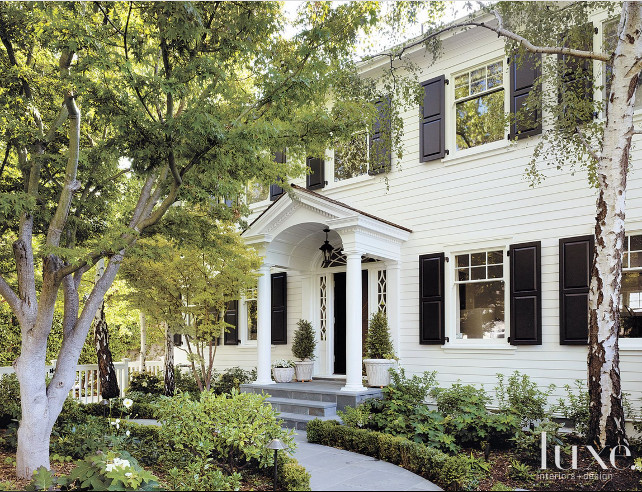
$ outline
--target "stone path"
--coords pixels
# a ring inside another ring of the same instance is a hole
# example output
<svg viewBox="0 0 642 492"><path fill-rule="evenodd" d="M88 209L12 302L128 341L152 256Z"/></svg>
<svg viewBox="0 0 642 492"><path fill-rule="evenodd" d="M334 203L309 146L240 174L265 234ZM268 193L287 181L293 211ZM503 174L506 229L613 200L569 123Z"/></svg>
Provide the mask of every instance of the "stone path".
<svg viewBox="0 0 642 492"><path fill-rule="evenodd" d="M306 469L311 475L311 485L312 491L438 491L443 490L431 482L413 473L398 466L370 457L347 451L321 445L308 443L306 433L298 430L295 439L297 446L294 456Z"/></svg>

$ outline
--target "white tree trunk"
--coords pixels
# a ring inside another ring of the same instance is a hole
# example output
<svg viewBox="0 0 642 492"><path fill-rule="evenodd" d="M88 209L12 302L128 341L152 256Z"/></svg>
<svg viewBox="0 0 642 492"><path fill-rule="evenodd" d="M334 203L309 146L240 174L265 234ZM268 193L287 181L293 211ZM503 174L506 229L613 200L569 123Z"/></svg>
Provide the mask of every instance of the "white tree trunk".
<svg viewBox="0 0 642 492"><path fill-rule="evenodd" d="M596 242L589 303L590 313L588 368L588 381L590 400L590 420L588 434L589 442L599 449L626 444L619 364L618 334L619 328L619 301L622 273L622 254L625 237L625 203L627 174L631 141L634 129L632 116L639 71L632 70L642 52L642 45L639 31L642 20L642 4L626 2L623 6L620 28L620 38L613 62L613 75L608 103L602 150L597 170L599 187L595 230Z"/></svg>

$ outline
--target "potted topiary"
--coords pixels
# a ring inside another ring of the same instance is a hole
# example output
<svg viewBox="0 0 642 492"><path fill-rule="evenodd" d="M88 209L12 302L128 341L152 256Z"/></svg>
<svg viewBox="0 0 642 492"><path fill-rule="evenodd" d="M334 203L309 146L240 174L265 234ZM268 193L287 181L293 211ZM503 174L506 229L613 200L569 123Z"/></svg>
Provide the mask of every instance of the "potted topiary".
<svg viewBox="0 0 642 492"><path fill-rule="evenodd" d="M274 380L278 383L285 383L289 382L293 379L294 375L294 362L290 360L282 360L276 360L272 365L272 369Z"/></svg>
<svg viewBox="0 0 642 492"><path fill-rule="evenodd" d="M364 360L369 386L383 387L388 385L390 381L389 369L395 367L396 359L388 328L387 317L381 310L371 316L366 342L366 358Z"/></svg>
<svg viewBox="0 0 642 492"><path fill-rule="evenodd" d="M297 381L311 381L312 379L314 353L316 345L315 333L310 322L306 320L300 319L297 324L298 327L295 333L294 340L292 347L292 354L301 361L295 362L295 372Z"/></svg>

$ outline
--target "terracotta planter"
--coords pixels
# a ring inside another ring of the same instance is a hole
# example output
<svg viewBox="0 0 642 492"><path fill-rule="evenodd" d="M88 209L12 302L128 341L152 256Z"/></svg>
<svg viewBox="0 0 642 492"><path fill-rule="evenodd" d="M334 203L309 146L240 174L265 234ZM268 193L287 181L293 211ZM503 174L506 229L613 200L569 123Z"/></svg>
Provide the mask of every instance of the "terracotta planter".
<svg viewBox="0 0 642 492"><path fill-rule="evenodd" d="M368 386L375 387L383 387L390 384L390 378L389 369L396 367L396 361L393 359L365 359L364 361L368 382Z"/></svg>
<svg viewBox="0 0 642 492"><path fill-rule="evenodd" d="M290 367L285 368L272 368L273 376L274 380L278 383L286 383L291 381L294 377L295 369Z"/></svg>
<svg viewBox="0 0 642 492"><path fill-rule="evenodd" d="M299 381L311 381L314 367L314 362L309 360L299 361L295 362L295 366L296 380Z"/></svg>

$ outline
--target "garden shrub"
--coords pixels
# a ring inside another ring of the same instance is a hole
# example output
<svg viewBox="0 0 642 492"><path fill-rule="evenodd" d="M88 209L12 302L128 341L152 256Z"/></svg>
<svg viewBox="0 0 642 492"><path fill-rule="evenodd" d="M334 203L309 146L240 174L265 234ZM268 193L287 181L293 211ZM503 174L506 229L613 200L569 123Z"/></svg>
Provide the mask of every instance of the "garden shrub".
<svg viewBox="0 0 642 492"><path fill-rule="evenodd" d="M546 431L547 447L548 452L552 452L555 445L564 446L563 436L558 432L561 427L561 425L553 421L547 420L543 420L533 427L519 429L511 440L514 442L516 450L523 458L534 462L540 459L541 453L541 433Z"/></svg>
<svg viewBox="0 0 642 492"><path fill-rule="evenodd" d="M175 369L175 387L176 391L188 393L195 395L199 395L200 391L196 380L190 369L183 371L181 368L177 367Z"/></svg>
<svg viewBox="0 0 642 492"><path fill-rule="evenodd" d="M242 476L238 473L234 473L229 476L224 475L221 470L213 464L211 459L206 459L188 463L184 466L178 467L174 467L168 471L167 479L171 490L180 491L193 491L197 490L206 491L231 491L240 490Z"/></svg>
<svg viewBox="0 0 642 492"><path fill-rule="evenodd" d="M293 491L310 491L310 475L303 466L298 463L298 461L285 453L280 452L278 457L277 481L280 490Z"/></svg>
<svg viewBox="0 0 642 492"><path fill-rule="evenodd" d="M564 387L566 394L566 398L560 398L557 405L553 407L553 411L561 413L566 418L572 421L576 432L581 435L584 435L588 429L590 415L589 404L590 403L586 380L576 379L574 388L567 384Z"/></svg>
<svg viewBox="0 0 642 492"><path fill-rule="evenodd" d="M264 404L267 396L244 393L237 393L234 389L231 394L216 395L210 391L201 393L200 400L194 402L187 394L180 394L172 398L163 398L159 405L158 415L162 425L159 435L177 454L184 453L188 458L203 461L212 456L230 474L246 464L251 463L262 469L273 465L273 454L265 447L273 438L280 438L290 450L293 446L292 432L282 429L274 411L269 405Z"/></svg>
<svg viewBox="0 0 642 492"><path fill-rule="evenodd" d="M497 374L498 383L495 388L499 409L502 411L511 413L518 416L524 424L544 419L548 416L547 407L548 399L554 390L556 385L551 384L546 391L540 390L535 382L533 382L527 374L522 374L516 370L508 379L507 384L504 383L504 374Z"/></svg>
<svg viewBox="0 0 642 492"><path fill-rule="evenodd" d="M370 456L399 465L430 480L447 489L458 490L468 490L476 487L484 473L483 468L475 464L476 460L465 456L450 456L438 450L416 442L397 436L393 436L365 429L357 429L339 425L337 421L323 421L316 419L309 422L307 428L307 437L309 442L346 449L352 451L357 451Z"/></svg>
<svg viewBox="0 0 642 492"><path fill-rule="evenodd" d="M164 391L164 383L162 378L156 375L146 372L132 373L127 391L128 392L139 392L149 394L162 395Z"/></svg>
<svg viewBox="0 0 642 492"><path fill-rule="evenodd" d="M239 367L234 367L224 371L221 375L214 379L215 381L213 387L215 394L230 394L233 390L240 391L240 385L250 383L256 379L256 370L249 371L242 369Z"/></svg>
<svg viewBox="0 0 642 492"><path fill-rule="evenodd" d="M394 349L389 333L387 316L383 311L379 310L372 315L369 321L369 325L366 340L366 357L369 359L394 359Z"/></svg>
<svg viewBox="0 0 642 492"><path fill-rule="evenodd" d="M13 421L18 421L21 415L20 398L20 392L19 383L16 375L14 373L1 376L0 379L0 428L6 428Z"/></svg>
<svg viewBox="0 0 642 492"><path fill-rule="evenodd" d="M300 319L297 323L297 328L291 350L294 356L302 361L306 359L313 360L316 343L315 333L311 323L306 320Z"/></svg>

